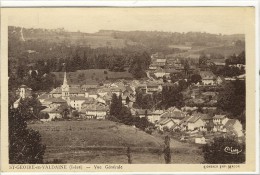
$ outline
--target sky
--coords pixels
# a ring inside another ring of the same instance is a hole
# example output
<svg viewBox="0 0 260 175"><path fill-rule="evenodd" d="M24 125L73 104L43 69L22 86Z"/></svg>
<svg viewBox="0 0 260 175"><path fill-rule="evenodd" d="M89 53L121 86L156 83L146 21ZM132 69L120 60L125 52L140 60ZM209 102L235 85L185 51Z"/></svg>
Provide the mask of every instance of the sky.
<svg viewBox="0 0 260 175"><path fill-rule="evenodd" d="M33 9L29 8L19 9L12 9L8 15L8 24L14 26L19 26L27 28L46 28L48 29L63 28L68 31L78 31L92 33L99 31L100 29L107 30L134 31L132 30L154 31L181 32L201 32L229 34L244 34L245 30L248 11L248 7L179 7L171 8L173 7L160 8L155 8L76 8L48 8L50 9L43 8Z"/></svg>

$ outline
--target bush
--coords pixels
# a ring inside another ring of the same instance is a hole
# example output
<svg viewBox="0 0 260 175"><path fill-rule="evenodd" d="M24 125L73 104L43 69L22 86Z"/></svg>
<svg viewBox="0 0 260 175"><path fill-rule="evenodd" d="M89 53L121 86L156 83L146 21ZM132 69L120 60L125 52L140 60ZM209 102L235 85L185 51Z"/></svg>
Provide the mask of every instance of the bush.
<svg viewBox="0 0 260 175"><path fill-rule="evenodd" d="M213 139L213 143L209 143L203 146L202 149L204 156L205 163L216 164L231 164L244 163L245 161L245 145L244 143L240 143L237 138L233 136L225 137L221 136L223 137L216 137ZM240 152L237 153L231 153L233 152L229 149L232 148L233 150L236 149Z"/></svg>

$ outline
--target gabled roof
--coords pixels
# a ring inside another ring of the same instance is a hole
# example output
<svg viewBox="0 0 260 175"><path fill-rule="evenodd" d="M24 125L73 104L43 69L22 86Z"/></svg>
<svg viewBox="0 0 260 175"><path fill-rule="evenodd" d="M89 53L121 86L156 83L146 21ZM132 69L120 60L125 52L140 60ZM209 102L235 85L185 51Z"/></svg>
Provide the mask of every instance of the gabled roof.
<svg viewBox="0 0 260 175"><path fill-rule="evenodd" d="M49 98L49 95L46 93L41 94L38 98L39 99L45 99Z"/></svg>
<svg viewBox="0 0 260 175"><path fill-rule="evenodd" d="M185 113L178 109L174 107L169 108L164 114L163 113L161 117L164 118L179 119L184 119L186 115L185 114Z"/></svg>
<svg viewBox="0 0 260 175"><path fill-rule="evenodd" d="M226 117L226 115L216 115L212 118L215 119L222 119Z"/></svg>
<svg viewBox="0 0 260 175"><path fill-rule="evenodd" d="M21 85L20 88L27 88L29 87L25 85Z"/></svg>
<svg viewBox="0 0 260 175"><path fill-rule="evenodd" d="M200 75L202 79L208 79L206 80L211 79L209 80L214 79L217 77L212 73L214 72L211 71L200 71Z"/></svg>
<svg viewBox="0 0 260 175"><path fill-rule="evenodd" d="M70 97L70 100L86 100L86 98L82 96L74 96Z"/></svg>
<svg viewBox="0 0 260 175"><path fill-rule="evenodd" d="M108 106L105 106L98 103L94 103L96 104L90 104L86 106L84 106L84 108L79 112L83 113L86 113L86 111L107 111L109 109Z"/></svg>
<svg viewBox="0 0 260 175"><path fill-rule="evenodd" d="M41 112L46 113L62 113L62 108L56 107L52 108L46 108L42 110L41 111Z"/></svg>
<svg viewBox="0 0 260 175"><path fill-rule="evenodd" d="M156 89L159 85L155 83L147 83L147 87L156 87Z"/></svg>
<svg viewBox="0 0 260 175"><path fill-rule="evenodd" d="M74 94L81 93L85 93L85 91L78 87L73 87L69 88L69 93Z"/></svg>
<svg viewBox="0 0 260 175"><path fill-rule="evenodd" d="M175 123L172 119L166 118L164 119L163 119L158 122L160 125L164 125L172 121L174 123Z"/></svg>
<svg viewBox="0 0 260 175"><path fill-rule="evenodd" d="M202 120L212 120L212 117L206 114L203 114L201 117Z"/></svg>
<svg viewBox="0 0 260 175"><path fill-rule="evenodd" d="M50 98L45 100L53 103L67 103L67 101L63 99L61 97L57 98Z"/></svg>
<svg viewBox="0 0 260 175"><path fill-rule="evenodd" d="M50 93L51 94L61 94L62 92L61 88L60 87L56 87L58 88L52 90Z"/></svg>
<svg viewBox="0 0 260 175"><path fill-rule="evenodd" d="M95 102L95 99L90 97L86 98L85 97L85 101L81 104L83 105L84 104L91 104Z"/></svg>
<svg viewBox="0 0 260 175"><path fill-rule="evenodd" d="M189 118L187 122L190 123L194 123L200 119L202 117L200 116L193 116L192 114L191 118Z"/></svg>
<svg viewBox="0 0 260 175"><path fill-rule="evenodd" d="M224 127L228 130L233 130L234 128L234 126L236 122L240 122L236 119L230 119L225 123Z"/></svg>

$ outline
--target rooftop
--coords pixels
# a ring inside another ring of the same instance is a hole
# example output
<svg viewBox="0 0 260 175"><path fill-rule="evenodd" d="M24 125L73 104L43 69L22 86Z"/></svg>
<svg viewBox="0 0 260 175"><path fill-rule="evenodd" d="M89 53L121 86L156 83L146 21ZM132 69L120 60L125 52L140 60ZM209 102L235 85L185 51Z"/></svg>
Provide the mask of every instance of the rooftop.
<svg viewBox="0 0 260 175"><path fill-rule="evenodd" d="M226 115L216 115L212 118L215 119L222 119L226 117Z"/></svg>

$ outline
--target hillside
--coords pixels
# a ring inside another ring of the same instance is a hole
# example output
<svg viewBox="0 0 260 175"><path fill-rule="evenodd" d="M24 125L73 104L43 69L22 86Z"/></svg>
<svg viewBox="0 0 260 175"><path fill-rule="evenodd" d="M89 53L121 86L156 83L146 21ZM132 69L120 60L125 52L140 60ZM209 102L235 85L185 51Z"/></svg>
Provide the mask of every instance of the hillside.
<svg viewBox="0 0 260 175"><path fill-rule="evenodd" d="M44 156L44 161L47 162L55 160L61 161L58 163L67 163L80 164L84 163L89 164L124 164L128 163L127 151L127 147L131 147L132 163L135 164L165 164L164 155L162 151L164 143L163 138L165 136L156 134L151 135L133 127L105 120L100 121L96 120L88 120L84 121L60 121L45 123L29 124L28 127L39 131L42 137L42 141L47 147ZM180 142L171 138L172 156L172 163L177 164L198 164L202 163L204 159L198 146L187 143Z"/></svg>
<svg viewBox="0 0 260 175"><path fill-rule="evenodd" d="M134 147L160 147L163 141L144 132L139 130L132 127L110 121L88 120L90 121L61 121L53 122L38 124L33 124L29 125L29 127L39 131L42 137L43 141L47 147L78 147L82 146L93 147L125 147L129 146Z"/></svg>
<svg viewBox="0 0 260 175"><path fill-rule="evenodd" d="M60 43L64 43L81 46L95 48L101 47L124 48L124 47L137 45L155 49L166 47L173 45L178 44L193 46L208 46L224 44L229 44L236 40L240 40L244 41L244 35L240 34L232 35L226 35L214 34L198 32L191 32L183 33L173 32L151 31L127 31L105 30L101 30L95 33L73 32L66 31L63 29L32 29L9 26L9 35L15 36L17 38L24 41L33 40L45 40L51 42Z"/></svg>

